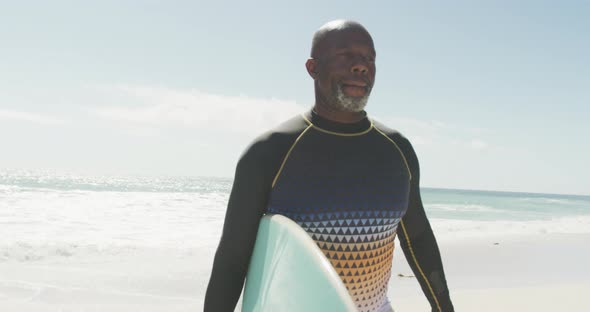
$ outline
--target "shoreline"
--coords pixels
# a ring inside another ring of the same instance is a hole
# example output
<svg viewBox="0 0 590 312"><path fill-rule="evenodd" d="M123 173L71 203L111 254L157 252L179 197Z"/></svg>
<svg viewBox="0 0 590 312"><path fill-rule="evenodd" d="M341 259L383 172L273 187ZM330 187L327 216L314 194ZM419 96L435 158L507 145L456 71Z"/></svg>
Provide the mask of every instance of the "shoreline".
<svg viewBox="0 0 590 312"><path fill-rule="evenodd" d="M99 253L56 254L43 258L20 258L0 260L0 310L5 311L167 311L201 311L216 246L213 242L185 250L155 247L122 249L116 253L105 254ZM580 297L590 291L590 271L586 267L590 260L590 234L541 234L514 236L496 236L457 240L438 239L451 297L457 311L584 311ZM411 277L399 277L398 274L413 275L397 242L388 294L395 311L426 311L430 309L416 279Z"/></svg>

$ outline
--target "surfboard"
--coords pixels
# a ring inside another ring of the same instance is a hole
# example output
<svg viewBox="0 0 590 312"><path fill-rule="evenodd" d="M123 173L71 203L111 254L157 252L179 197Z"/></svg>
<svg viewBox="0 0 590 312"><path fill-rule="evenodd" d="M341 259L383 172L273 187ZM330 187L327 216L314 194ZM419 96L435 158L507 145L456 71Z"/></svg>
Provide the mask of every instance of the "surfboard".
<svg viewBox="0 0 590 312"><path fill-rule="evenodd" d="M242 311L247 312L286 311L357 311L356 307L344 284L331 264L307 232L291 219L281 215L266 215L261 220L253 253L248 270L242 304Z"/></svg>

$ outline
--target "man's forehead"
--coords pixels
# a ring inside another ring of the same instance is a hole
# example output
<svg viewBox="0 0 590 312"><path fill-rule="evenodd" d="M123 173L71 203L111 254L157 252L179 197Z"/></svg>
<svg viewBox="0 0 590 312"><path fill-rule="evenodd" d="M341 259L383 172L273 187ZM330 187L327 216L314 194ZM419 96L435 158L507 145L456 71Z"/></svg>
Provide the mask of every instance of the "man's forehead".
<svg viewBox="0 0 590 312"><path fill-rule="evenodd" d="M369 34L361 30L345 30L343 31L334 31L327 34L323 41L321 45L323 49L336 49L347 48L353 46L366 46L374 51L374 47L372 39Z"/></svg>
<svg viewBox="0 0 590 312"><path fill-rule="evenodd" d="M365 47L375 52L373 41L368 31L360 24L354 21L338 20L336 21L330 22L321 27L314 35L311 54L312 57L317 57L321 54L325 53L329 50L352 47Z"/></svg>
<svg viewBox="0 0 590 312"><path fill-rule="evenodd" d="M366 33L362 31L351 31L341 32L333 35L333 44L337 46L346 46L352 44L365 44L373 46L373 42L371 37Z"/></svg>

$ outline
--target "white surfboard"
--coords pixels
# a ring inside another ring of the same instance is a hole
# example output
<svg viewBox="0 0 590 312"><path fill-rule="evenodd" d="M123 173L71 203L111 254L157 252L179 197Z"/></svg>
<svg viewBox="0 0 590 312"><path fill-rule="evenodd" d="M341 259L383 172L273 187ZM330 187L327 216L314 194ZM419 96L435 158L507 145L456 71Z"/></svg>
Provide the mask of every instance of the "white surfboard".
<svg viewBox="0 0 590 312"><path fill-rule="evenodd" d="M261 220L247 276L243 299L242 311L247 312L286 311L357 311L356 307L345 286L329 261L306 231L296 223L285 216L277 215L266 215Z"/></svg>

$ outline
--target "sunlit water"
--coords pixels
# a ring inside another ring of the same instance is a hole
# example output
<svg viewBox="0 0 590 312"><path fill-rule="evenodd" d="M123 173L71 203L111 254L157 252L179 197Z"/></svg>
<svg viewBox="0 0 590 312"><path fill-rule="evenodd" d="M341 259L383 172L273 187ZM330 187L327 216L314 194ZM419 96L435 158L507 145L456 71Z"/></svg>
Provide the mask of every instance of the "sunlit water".
<svg viewBox="0 0 590 312"><path fill-rule="evenodd" d="M231 179L188 177L97 177L21 171L0 171L0 260L24 261L54 257L72 256L91 253L115 253L134 248L164 248L178 250L197 250L216 246L220 235L231 185ZM451 190L424 188L421 193L427 213L438 238L450 240L482 236L512 234L590 233L590 196L580 196Z"/></svg>

